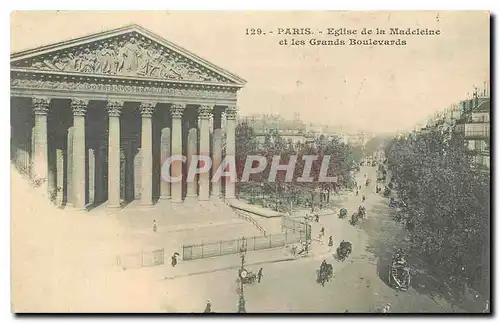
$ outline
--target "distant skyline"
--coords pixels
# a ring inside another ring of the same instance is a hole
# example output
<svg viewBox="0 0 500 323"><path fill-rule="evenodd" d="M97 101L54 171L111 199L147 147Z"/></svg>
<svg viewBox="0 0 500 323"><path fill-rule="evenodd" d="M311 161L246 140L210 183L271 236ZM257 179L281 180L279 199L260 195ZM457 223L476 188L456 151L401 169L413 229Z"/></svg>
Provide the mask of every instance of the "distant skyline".
<svg viewBox="0 0 500 323"><path fill-rule="evenodd" d="M490 68L489 45L489 12L389 12L385 13L339 12L158 12L60 12L16 12L12 14L11 51L15 52L104 31L130 24L137 24L247 80L247 84L240 92L238 100L241 114L262 113L277 113L290 120L298 112L304 122L337 125L350 129L378 133L388 133L411 128L435 112L443 110L463 99L473 91L473 86L482 87L484 81L489 81ZM294 47L277 45L281 38L308 39L303 36L245 36L245 28L275 29L284 27L343 28L391 28L419 28L441 29L441 36L406 37L407 46L321 47Z"/></svg>

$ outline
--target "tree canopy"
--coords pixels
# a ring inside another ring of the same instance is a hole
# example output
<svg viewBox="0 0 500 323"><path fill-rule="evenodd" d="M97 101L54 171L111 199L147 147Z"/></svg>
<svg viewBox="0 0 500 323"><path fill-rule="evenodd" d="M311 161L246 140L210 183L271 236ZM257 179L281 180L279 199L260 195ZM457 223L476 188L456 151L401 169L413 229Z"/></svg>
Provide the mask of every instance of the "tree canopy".
<svg viewBox="0 0 500 323"><path fill-rule="evenodd" d="M295 143L282 137L277 130L271 130L266 133L263 143L258 145L255 133L247 123L241 123L236 130L236 154L238 179L241 179L247 156L252 154L266 157L267 165L266 170L258 174L251 174L250 183L244 185L258 185L262 187L269 193L280 194L284 191L300 190L314 193L319 189L333 190L338 186L348 186L352 184L351 172L361 157L360 153L356 156L356 150L344 143L337 137L328 137L322 136L309 143L299 142ZM286 171L277 171L276 182L268 182L273 156L279 156L281 164L289 164L291 156L296 156L296 162L293 174L293 180L289 182L285 181ZM337 183L323 183L318 181L323 160L325 156L330 156L326 176L331 177L337 177ZM317 157L313 162L309 176L313 178L313 182L302 182L298 180L303 174L307 162L302 158L306 155L313 155Z"/></svg>
<svg viewBox="0 0 500 323"><path fill-rule="evenodd" d="M394 139L386 145L385 150L389 170L392 174L392 181L396 184L398 195L404 206L403 210L397 214L396 220L404 223L410 234L411 252L423 258L442 272L459 279L478 283L485 287L482 283L488 278L483 277L489 266L490 178L488 174L480 173L473 168L463 139L452 136L451 130L444 131L434 130L426 133L415 133L406 137Z"/></svg>

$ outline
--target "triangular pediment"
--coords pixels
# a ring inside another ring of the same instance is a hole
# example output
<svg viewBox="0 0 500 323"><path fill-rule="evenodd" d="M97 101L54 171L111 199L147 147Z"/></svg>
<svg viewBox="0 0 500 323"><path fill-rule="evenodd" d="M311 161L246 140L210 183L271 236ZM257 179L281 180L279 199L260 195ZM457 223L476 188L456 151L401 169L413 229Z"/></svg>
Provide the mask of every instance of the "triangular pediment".
<svg viewBox="0 0 500 323"><path fill-rule="evenodd" d="M56 72L78 73L104 76L109 75L166 80L228 84L242 87L246 81L223 69L218 67L186 50L136 25L76 39L18 53L11 54L11 69L17 69Z"/></svg>

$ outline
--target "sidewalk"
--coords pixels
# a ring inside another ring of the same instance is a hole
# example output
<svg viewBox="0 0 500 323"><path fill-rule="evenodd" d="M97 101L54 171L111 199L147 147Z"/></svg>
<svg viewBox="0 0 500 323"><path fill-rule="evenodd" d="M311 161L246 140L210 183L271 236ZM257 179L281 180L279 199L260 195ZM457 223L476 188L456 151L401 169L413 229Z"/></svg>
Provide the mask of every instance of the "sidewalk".
<svg viewBox="0 0 500 323"><path fill-rule="evenodd" d="M196 275L200 275L213 272L241 268L241 257L239 253L230 255L186 261L180 261L178 265L174 268L171 267L170 262L166 263L167 268L167 274L165 279L172 279ZM297 261L309 259L317 260L322 259L333 252L331 248L314 240L312 243L311 250L307 256L293 256L289 247L282 247L270 249L266 249L257 251L250 251L246 253L245 260L246 267L250 267L267 263L272 263L297 260Z"/></svg>
<svg viewBox="0 0 500 323"><path fill-rule="evenodd" d="M241 266L241 257L239 253L230 255L187 261L180 261L178 265L173 269L168 261L165 266L167 266L165 279L173 279L196 275L201 275L218 271L223 271L240 268ZM296 260L294 256L289 254L287 248L279 247L281 248L276 248L257 251L251 251L246 253L245 258L245 267L249 267L266 263L271 263Z"/></svg>
<svg viewBox="0 0 500 323"><path fill-rule="evenodd" d="M164 265L153 267L147 267L125 270L126 271L119 270L120 273L128 276L132 275L136 279L141 279L138 277L156 277L161 280L172 280L185 277L208 274L215 272L233 270L237 269L241 267L241 257L239 253L230 255L207 258L187 261L180 260L176 267L171 267L170 258L166 256ZM331 256L334 250L315 241L313 241L311 250L307 256L293 256L289 247L283 247L247 252L245 258L245 267L253 271L259 270L255 266L259 266L263 264L291 261L319 261Z"/></svg>

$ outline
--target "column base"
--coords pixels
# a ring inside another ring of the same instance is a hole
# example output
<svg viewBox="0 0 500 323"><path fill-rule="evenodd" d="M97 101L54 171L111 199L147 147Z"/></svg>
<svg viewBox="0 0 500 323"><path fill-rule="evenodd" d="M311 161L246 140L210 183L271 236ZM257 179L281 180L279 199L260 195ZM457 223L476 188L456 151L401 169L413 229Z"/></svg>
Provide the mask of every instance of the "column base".
<svg viewBox="0 0 500 323"><path fill-rule="evenodd" d="M117 209L121 207L121 204L108 204L107 203L106 208L113 209Z"/></svg>
<svg viewBox="0 0 500 323"><path fill-rule="evenodd" d="M174 203L178 204L183 203L183 200L181 199L171 199L171 202Z"/></svg>
<svg viewBox="0 0 500 323"><path fill-rule="evenodd" d="M171 196L160 196L159 198L162 200L166 200L171 199Z"/></svg>
<svg viewBox="0 0 500 323"><path fill-rule="evenodd" d="M198 196L198 200L201 201L207 201L211 199L208 197L202 197Z"/></svg>

